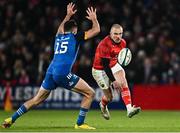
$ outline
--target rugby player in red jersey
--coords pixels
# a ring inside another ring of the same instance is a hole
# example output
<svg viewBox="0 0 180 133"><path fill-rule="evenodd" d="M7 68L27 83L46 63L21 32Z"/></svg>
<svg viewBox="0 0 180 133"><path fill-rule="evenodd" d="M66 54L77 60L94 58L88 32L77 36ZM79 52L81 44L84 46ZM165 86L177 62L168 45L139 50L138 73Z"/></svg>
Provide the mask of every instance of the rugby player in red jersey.
<svg viewBox="0 0 180 133"><path fill-rule="evenodd" d="M103 90L104 94L99 105L100 105L101 110L103 117L107 120L111 119L110 118L110 114L107 107L108 103L112 101L113 97L112 90L116 90L116 92L120 92L120 93L125 104L127 109L127 116L130 118L139 112L141 109L140 107L136 107L132 105L130 90L129 89L124 70L118 62L117 64L117 57L121 49L126 47L126 41L122 38L123 30L122 26L118 24L113 24L110 31L110 35L106 36L98 45L96 51L94 60L93 64L92 73L93 76L100 88Z"/></svg>

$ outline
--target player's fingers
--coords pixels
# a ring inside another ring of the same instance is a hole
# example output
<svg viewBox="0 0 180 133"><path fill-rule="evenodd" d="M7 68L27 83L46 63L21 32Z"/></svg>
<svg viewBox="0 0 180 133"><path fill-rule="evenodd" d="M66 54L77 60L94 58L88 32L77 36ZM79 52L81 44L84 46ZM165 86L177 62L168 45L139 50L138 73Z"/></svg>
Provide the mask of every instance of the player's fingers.
<svg viewBox="0 0 180 133"><path fill-rule="evenodd" d="M70 5L72 8L73 3L71 1Z"/></svg>
<svg viewBox="0 0 180 133"><path fill-rule="evenodd" d="M93 6L92 8L91 6L91 11L94 12Z"/></svg>
<svg viewBox="0 0 180 133"><path fill-rule="evenodd" d="M90 20L90 17L88 16L85 17Z"/></svg>
<svg viewBox="0 0 180 133"><path fill-rule="evenodd" d="M72 10L75 6L75 4L72 4L71 8L72 6Z"/></svg>
<svg viewBox="0 0 180 133"><path fill-rule="evenodd" d="M96 7L94 11L96 14L97 9L96 11Z"/></svg>
<svg viewBox="0 0 180 133"><path fill-rule="evenodd" d="M75 5L74 3L71 3L71 7L72 9L76 6Z"/></svg>
<svg viewBox="0 0 180 133"><path fill-rule="evenodd" d="M91 12L91 10L88 6L88 9L87 9L90 14Z"/></svg>
<svg viewBox="0 0 180 133"><path fill-rule="evenodd" d="M96 12L96 8L92 7L94 14Z"/></svg>
<svg viewBox="0 0 180 133"><path fill-rule="evenodd" d="M73 11L73 13L74 15L77 11L77 9Z"/></svg>
<svg viewBox="0 0 180 133"><path fill-rule="evenodd" d="M69 9L71 7L71 3L69 3L68 6Z"/></svg>
<svg viewBox="0 0 180 133"><path fill-rule="evenodd" d="M86 11L89 16L90 13L87 9Z"/></svg>
<svg viewBox="0 0 180 133"><path fill-rule="evenodd" d="M89 12L89 7L85 10Z"/></svg>

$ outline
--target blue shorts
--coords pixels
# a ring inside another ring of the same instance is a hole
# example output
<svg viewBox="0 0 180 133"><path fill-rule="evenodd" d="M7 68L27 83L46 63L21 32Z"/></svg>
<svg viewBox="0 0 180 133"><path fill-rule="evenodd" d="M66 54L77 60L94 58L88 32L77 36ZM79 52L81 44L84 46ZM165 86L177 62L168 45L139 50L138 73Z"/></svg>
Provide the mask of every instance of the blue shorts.
<svg viewBox="0 0 180 133"><path fill-rule="evenodd" d="M46 75L41 85L44 89L49 90L53 90L57 88L58 87L62 87L70 90L70 89L74 88L75 84L76 85L80 78L76 75L72 73L70 73L67 75L55 75L47 73L46 74Z"/></svg>

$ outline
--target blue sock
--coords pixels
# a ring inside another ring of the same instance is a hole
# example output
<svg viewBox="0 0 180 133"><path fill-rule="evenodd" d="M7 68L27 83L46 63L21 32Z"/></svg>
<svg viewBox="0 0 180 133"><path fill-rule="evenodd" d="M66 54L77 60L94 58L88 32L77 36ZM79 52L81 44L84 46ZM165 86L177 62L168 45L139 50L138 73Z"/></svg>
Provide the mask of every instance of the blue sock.
<svg viewBox="0 0 180 133"><path fill-rule="evenodd" d="M88 109L82 108L80 108L79 116L78 117L77 121L77 125L82 125L84 122L86 115L86 114L88 111Z"/></svg>
<svg viewBox="0 0 180 133"><path fill-rule="evenodd" d="M12 122L14 123L16 120L18 118L22 115L27 112L27 110L25 106L23 104L12 116Z"/></svg>

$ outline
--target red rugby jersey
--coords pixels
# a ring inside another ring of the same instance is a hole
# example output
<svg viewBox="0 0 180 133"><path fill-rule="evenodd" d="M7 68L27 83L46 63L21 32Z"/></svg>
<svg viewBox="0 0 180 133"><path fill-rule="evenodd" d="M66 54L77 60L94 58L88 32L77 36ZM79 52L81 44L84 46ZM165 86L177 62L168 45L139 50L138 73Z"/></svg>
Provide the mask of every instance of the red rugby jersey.
<svg viewBox="0 0 180 133"><path fill-rule="evenodd" d="M119 44L114 43L111 39L110 36L106 36L98 45L96 51L94 60L93 64L93 68L100 70L103 70L103 66L101 62L101 58L106 58L110 59L110 62L109 67L112 68L117 62L117 57L121 49L126 47L126 42L123 38Z"/></svg>

